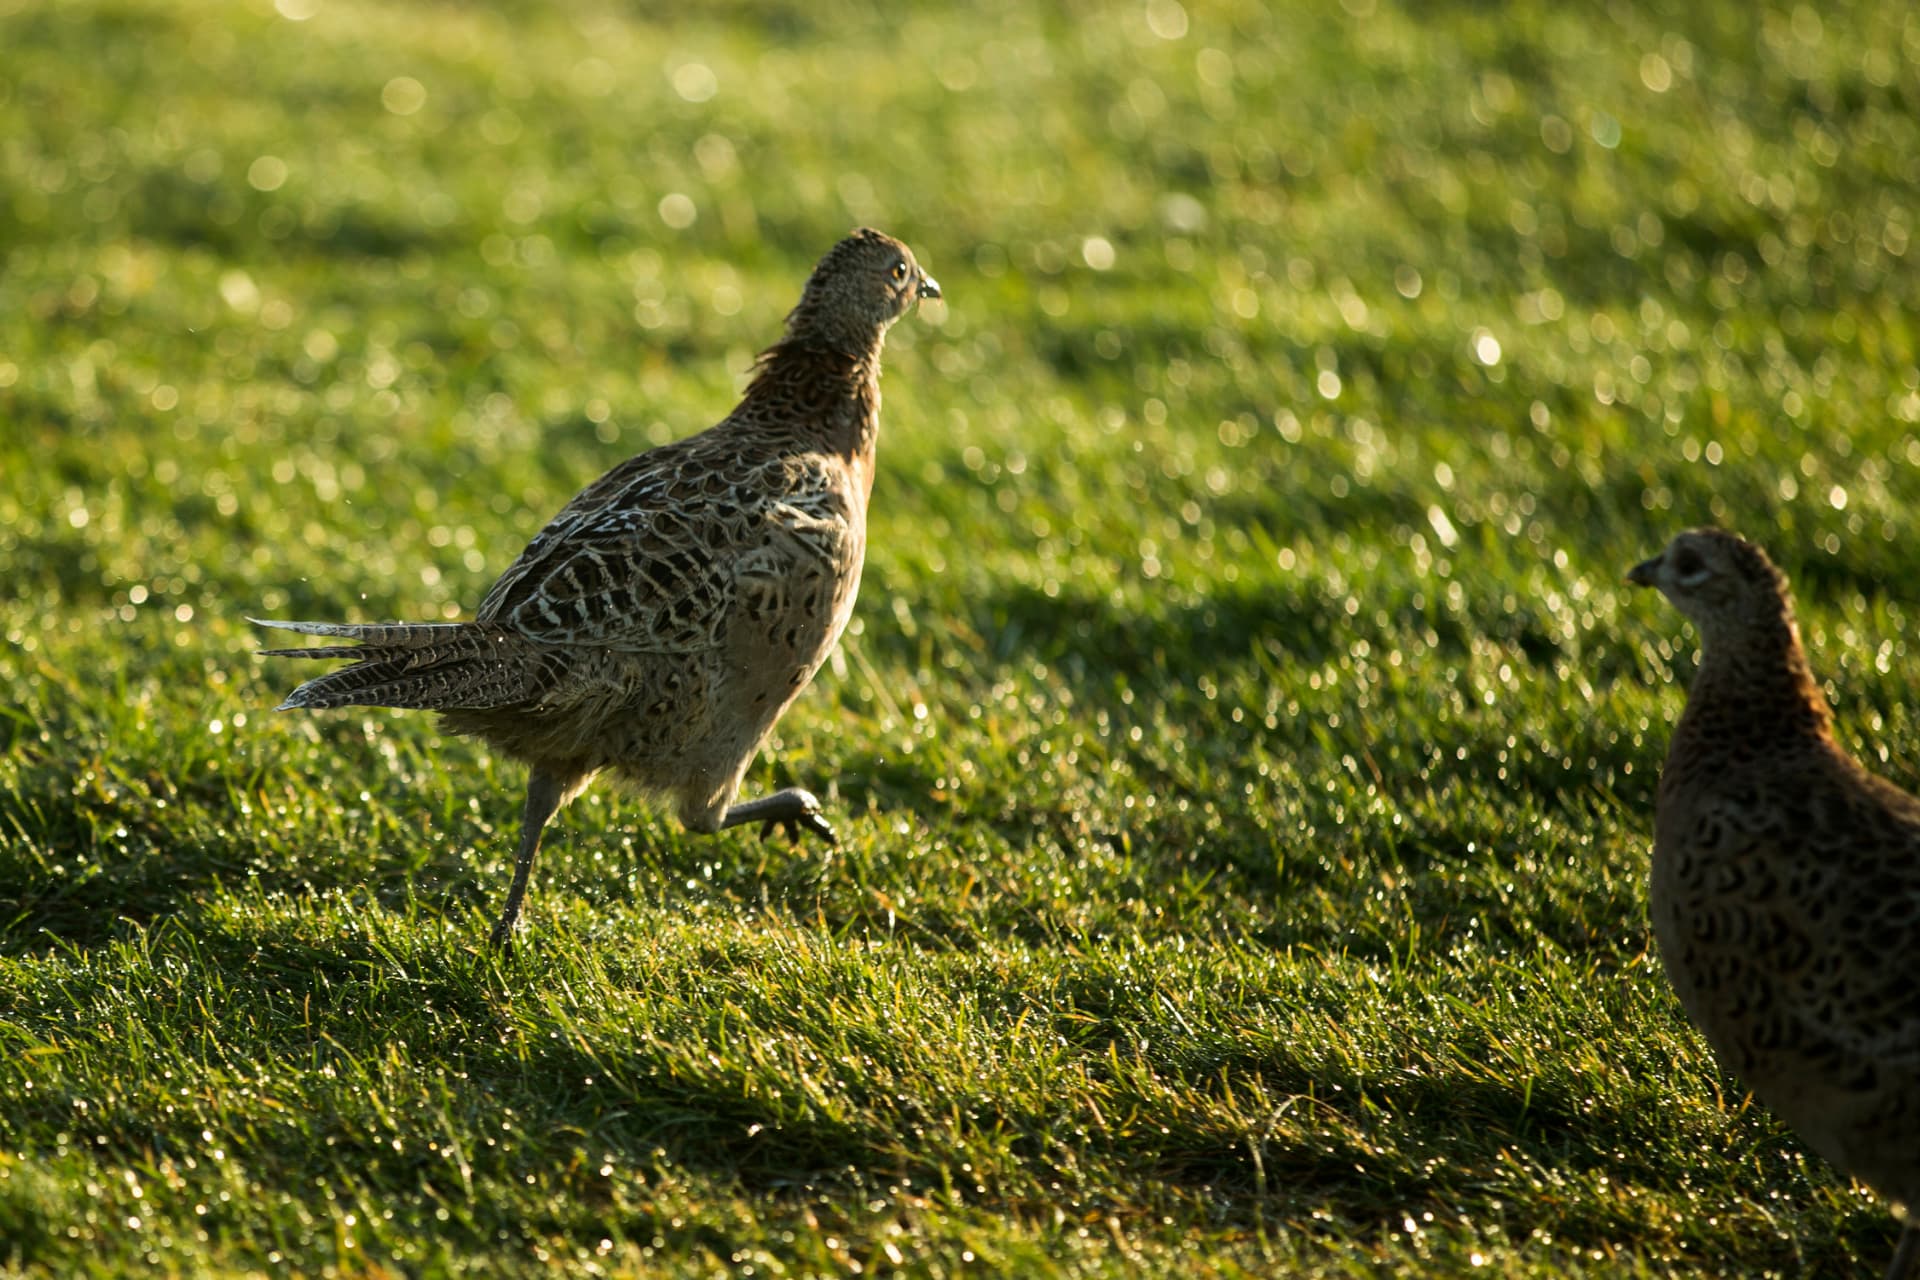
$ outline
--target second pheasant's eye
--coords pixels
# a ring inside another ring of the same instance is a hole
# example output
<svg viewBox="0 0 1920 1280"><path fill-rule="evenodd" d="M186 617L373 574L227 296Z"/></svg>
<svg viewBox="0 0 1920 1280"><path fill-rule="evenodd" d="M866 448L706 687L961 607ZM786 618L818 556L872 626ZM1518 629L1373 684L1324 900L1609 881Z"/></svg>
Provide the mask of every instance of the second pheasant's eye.
<svg viewBox="0 0 1920 1280"><path fill-rule="evenodd" d="M901 283L906 277L907 271L905 264L897 261L893 266L890 273L890 277L894 283Z"/></svg>
<svg viewBox="0 0 1920 1280"><path fill-rule="evenodd" d="M1676 553L1672 567L1677 580L1690 583L1698 581L1706 576L1706 567L1697 553L1687 548Z"/></svg>

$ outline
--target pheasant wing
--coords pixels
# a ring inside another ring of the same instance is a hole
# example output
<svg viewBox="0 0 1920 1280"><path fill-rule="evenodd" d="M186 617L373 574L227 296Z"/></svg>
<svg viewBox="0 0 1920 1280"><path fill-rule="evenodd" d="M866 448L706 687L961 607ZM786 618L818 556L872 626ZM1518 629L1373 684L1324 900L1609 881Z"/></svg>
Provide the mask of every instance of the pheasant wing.
<svg viewBox="0 0 1920 1280"><path fill-rule="evenodd" d="M541 641L638 652L688 653L716 645L738 594L742 565L773 542L790 504L819 495L819 475L786 459L751 464L732 449L725 459L676 445L631 458L582 492L540 532L483 599L477 617Z"/></svg>

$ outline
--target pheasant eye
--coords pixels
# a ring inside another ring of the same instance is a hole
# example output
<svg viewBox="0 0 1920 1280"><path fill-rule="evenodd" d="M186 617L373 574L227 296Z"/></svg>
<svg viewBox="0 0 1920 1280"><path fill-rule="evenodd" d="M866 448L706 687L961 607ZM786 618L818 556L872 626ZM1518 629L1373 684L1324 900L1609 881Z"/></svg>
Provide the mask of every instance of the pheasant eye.
<svg viewBox="0 0 1920 1280"><path fill-rule="evenodd" d="M1690 549L1676 553L1673 566L1676 577L1682 580L1697 580L1705 576L1705 567L1699 555Z"/></svg>
<svg viewBox="0 0 1920 1280"><path fill-rule="evenodd" d="M894 283L898 283L904 280L907 274L907 270L903 262L896 261L891 270L890 277Z"/></svg>

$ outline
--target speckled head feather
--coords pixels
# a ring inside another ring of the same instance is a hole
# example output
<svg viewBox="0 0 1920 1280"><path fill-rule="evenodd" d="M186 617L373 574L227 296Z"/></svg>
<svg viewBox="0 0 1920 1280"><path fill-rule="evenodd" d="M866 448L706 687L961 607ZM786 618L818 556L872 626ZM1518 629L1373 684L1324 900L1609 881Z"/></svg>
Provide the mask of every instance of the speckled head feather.
<svg viewBox="0 0 1920 1280"><path fill-rule="evenodd" d="M907 245L873 228L858 228L821 258L805 285L801 299L787 318L787 340L824 345L848 355L864 356L877 347L886 330L919 300L941 298L940 286L917 263Z"/></svg>
<svg viewBox="0 0 1920 1280"><path fill-rule="evenodd" d="M1707 732L1708 707L1740 706L1741 713L1780 727L1797 726L1823 738L1828 732L1832 714L1802 648L1787 579L1760 547L1731 532L1710 526L1679 533L1660 554L1633 567L1626 576L1635 585L1655 587L1695 625L1701 640L1704 661L1696 679L1696 694L1677 732L1681 741ZM1738 700L1697 696L1701 690L1741 690Z"/></svg>
<svg viewBox="0 0 1920 1280"><path fill-rule="evenodd" d="M1793 628L1793 612L1786 579L1761 548L1731 532L1713 527L1701 527L1678 534L1661 554L1635 566L1627 576L1633 584L1656 587L1699 628L1705 645L1736 639L1758 624L1774 623Z"/></svg>

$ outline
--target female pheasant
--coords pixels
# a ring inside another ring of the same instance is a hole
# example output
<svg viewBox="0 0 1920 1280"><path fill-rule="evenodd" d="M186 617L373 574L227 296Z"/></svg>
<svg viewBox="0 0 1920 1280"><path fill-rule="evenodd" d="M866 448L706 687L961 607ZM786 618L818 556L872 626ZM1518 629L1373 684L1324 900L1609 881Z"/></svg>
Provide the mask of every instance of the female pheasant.
<svg viewBox="0 0 1920 1280"><path fill-rule="evenodd" d="M352 624L255 620L259 625L358 642L353 645L266 651L267 656L354 660L352 665L300 684L280 709L373 705L435 710L450 731L474 735L531 767L513 880L490 941L510 946L543 830L552 815L603 770L642 790L674 797L682 822L700 833L753 822L835 839L813 794L798 788L735 804L745 770L777 719L813 676L849 621L862 570L880 405L879 377L884 334L915 302L942 294L904 244L864 227L834 246L815 267L779 341L762 353L742 402L706 432L631 457L585 488L541 531L486 595L470 623Z"/></svg>
<svg viewBox="0 0 1920 1280"><path fill-rule="evenodd" d="M1696 625L1704 651L1658 787L1650 913L1665 967L1683 1006L1723 1062L1825 1158L1893 1200L1920 1213L1920 800L1866 770L1833 741L1829 709L1805 658L1784 577L1759 548L1724 530L1698 529L1678 535L1663 553L1632 568L1628 581L1656 587ZM1909 1220L1887 1275L1906 1276L1920 1245L1920 1226Z"/></svg>

